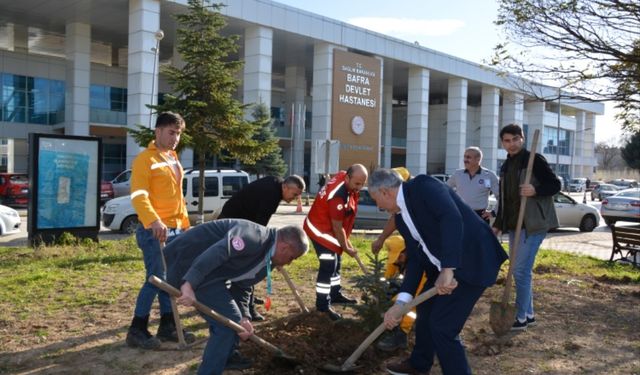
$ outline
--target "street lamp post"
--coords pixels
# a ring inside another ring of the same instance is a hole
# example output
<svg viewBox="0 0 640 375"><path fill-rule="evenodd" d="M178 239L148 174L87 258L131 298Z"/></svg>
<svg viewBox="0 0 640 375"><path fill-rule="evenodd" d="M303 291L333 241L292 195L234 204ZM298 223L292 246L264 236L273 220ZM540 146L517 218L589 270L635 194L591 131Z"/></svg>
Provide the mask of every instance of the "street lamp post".
<svg viewBox="0 0 640 375"><path fill-rule="evenodd" d="M560 138L561 116L561 88L562 87L558 88L558 106L557 127L556 152L556 168L555 166L556 171L555 171L558 176L560 176L559 162L560 146L559 148Z"/></svg>
<svg viewBox="0 0 640 375"><path fill-rule="evenodd" d="M156 46L151 49L154 53L154 59L152 79L151 94L150 104L153 105L154 103L154 98L156 75L156 68L158 63L159 53L159 48L160 42L164 37L164 32L160 29L153 35L156 40ZM152 113L152 109L150 109L149 121L148 128L151 128Z"/></svg>

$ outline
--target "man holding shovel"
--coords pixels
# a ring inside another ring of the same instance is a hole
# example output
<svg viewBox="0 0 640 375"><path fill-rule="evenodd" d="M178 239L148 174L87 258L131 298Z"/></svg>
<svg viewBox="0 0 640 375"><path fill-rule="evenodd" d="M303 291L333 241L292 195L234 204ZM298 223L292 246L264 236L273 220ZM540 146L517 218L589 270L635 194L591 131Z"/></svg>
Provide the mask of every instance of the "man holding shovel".
<svg viewBox="0 0 640 375"><path fill-rule="evenodd" d="M271 284L271 271L274 267L285 266L308 251L308 238L299 226L287 226L279 229L267 228L252 222L240 219L225 219L213 221L197 226L183 234L165 248L165 253L167 264L167 282L175 287L180 289L183 295L176 300L183 305L190 306L197 300L218 313L241 325L247 332L238 334L230 327L215 320L208 316L203 315L209 324L210 337L204 351L198 375L221 375L239 338L247 340L253 332L248 304L251 287L266 278L268 289ZM226 285L231 282L230 288Z"/></svg>
<svg viewBox="0 0 640 375"><path fill-rule="evenodd" d="M516 288L516 318L511 330L523 330L536 323L533 308L532 268L540 245L544 239L548 230L559 226L553 202L553 196L560 191L560 183L543 156L536 153L533 162L530 184L523 184L530 152L524 148L525 141L521 126L514 124L509 124L500 130L500 137L503 147L508 153L507 159L502 166L500 172L500 202L497 215L492 228L495 234L499 235L503 232L508 232L510 249L514 248L515 235L521 198L526 196L528 200L524 212L524 219L513 267L513 272Z"/></svg>
<svg viewBox="0 0 640 375"><path fill-rule="evenodd" d="M477 301L485 289L495 283L500 266L508 257L489 228L475 212L449 187L433 177L420 175L404 183L398 174L387 169L380 169L373 172L369 184L369 191L377 206L395 215L396 225L406 244L407 258L405 276L395 303L386 313L384 319L387 330L396 327L402 318L398 315L403 305L411 301L424 272L428 278L424 290L434 287L439 295L417 306L416 330L416 344L410 357L399 362L388 363L387 370L393 374L427 374L433 365L434 355L438 356L444 374L471 374L462 344L457 337Z"/></svg>
<svg viewBox="0 0 640 375"><path fill-rule="evenodd" d="M218 219L230 218L243 219L248 220L261 225L266 226L282 200L288 203L298 198L305 189L305 182L300 176L292 175L283 180L279 177L271 176L267 176L252 182L244 187L233 195L224 205ZM255 309L255 297L252 289L252 291L249 301L249 309L252 321L262 321L266 319Z"/></svg>
<svg viewBox="0 0 640 375"><path fill-rule="evenodd" d="M319 260L319 267L316 285L316 309L327 314L330 319L335 321L341 319L341 315L331 308L331 303L355 304L357 300L344 296L341 291L341 278L340 273L342 252L345 252L350 255L356 257L358 252L349 241L349 237L353 228L359 200L359 192L367 181L368 173L365 167L360 164L354 164L345 171L341 171L328 181L324 187L319 191L304 223L304 229L311 240Z"/></svg>
<svg viewBox="0 0 640 375"><path fill-rule="evenodd" d="M137 243L142 252L146 271L145 281L138 295L131 325L128 330L126 341L127 345L144 349L156 349L161 345L159 340L179 342L170 297L147 281L150 275L162 276L164 272L161 243L169 243L179 234L189 228L190 224L182 191L183 170L175 151L185 126L183 118L177 113L165 112L158 115L155 128L155 140L133 160L131 179L131 201L141 223L136 232ZM148 332L148 324L152 303L158 295L161 316L156 338ZM194 341L195 337L192 333L184 332L186 341Z"/></svg>

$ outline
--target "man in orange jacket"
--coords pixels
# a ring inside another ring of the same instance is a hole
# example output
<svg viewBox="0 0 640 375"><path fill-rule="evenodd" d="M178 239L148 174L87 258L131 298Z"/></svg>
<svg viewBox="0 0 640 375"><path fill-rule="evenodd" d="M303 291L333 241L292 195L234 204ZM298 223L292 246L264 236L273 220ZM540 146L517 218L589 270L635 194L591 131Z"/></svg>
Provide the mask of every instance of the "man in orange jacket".
<svg viewBox="0 0 640 375"><path fill-rule="evenodd" d="M159 340L178 341L176 329L169 296L148 282L149 276L154 275L163 278L165 274L161 250L161 243L169 243L182 231L188 229L190 225L182 190L183 171L175 151L186 123L179 114L165 112L158 115L155 130L155 140L135 158L132 166L131 185L131 201L141 223L136 232L136 241L142 252L146 271L145 280L137 298L134 316L125 341L130 346L153 350L161 345ZM148 324L151 307L157 294L160 305L161 319L156 338L148 332ZM195 335L187 332L184 338L188 341L195 341Z"/></svg>
<svg viewBox="0 0 640 375"><path fill-rule="evenodd" d="M356 300L344 296L341 292L340 280L341 256L343 251L352 256L356 255L357 251L350 242L349 238L354 224L359 196L359 192L367 181L368 174L366 168L360 164L354 164L345 171L341 171L328 181L324 187L319 191L304 223L304 229L313 244L320 263L316 286L316 307L318 311L325 312L331 320L339 320L342 316L331 308L331 303L355 304Z"/></svg>

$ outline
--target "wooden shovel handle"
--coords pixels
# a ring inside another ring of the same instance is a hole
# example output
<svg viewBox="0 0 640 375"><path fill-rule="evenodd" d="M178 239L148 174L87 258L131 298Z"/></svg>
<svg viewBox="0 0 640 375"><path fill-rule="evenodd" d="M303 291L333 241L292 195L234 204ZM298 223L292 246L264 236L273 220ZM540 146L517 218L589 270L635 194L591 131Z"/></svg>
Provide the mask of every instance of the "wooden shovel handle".
<svg viewBox="0 0 640 375"><path fill-rule="evenodd" d="M505 289L504 289L501 302L504 308L508 304L510 296L512 280L513 268L515 261L521 235L527 201L527 197L521 197L514 240L513 246L510 250L509 259L509 267L505 282ZM528 184L530 183L535 155L538 143L540 131L536 129L534 132L532 143L525 176L524 184Z"/></svg>
<svg viewBox="0 0 640 375"><path fill-rule="evenodd" d="M356 361L371 344L382 334L385 329L384 322L383 322L365 339L349 358L345 361L341 367L342 370L346 370L351 369ZM419 295L410 302L404 305L400 311L398 318L402 317L409 312L413 308L423 302L437 294L435 287L433 287Z"/></svg>
<svg viewBox="0 0 640 375"><path fill-rule="evenodd" d="M193 305L197 310L239 333L243 333L247 331L242 326L230 319L196 300ZM156 276L153 275L149 277L149 282L159 288L166 292L171 296L175 297L179 297L182 295L180 291ZM248 337L257 344L280 356L285 356L282 350L263 339L254 334Z"/></svg>
<svg viewBox="0 0 640 375"><path fill-rule="evenodd" d="M367 274L368 276L369 272L365 265L364 265L357 252L356 252L354 256L353 256L357 262L362 271L366 276Z"/></svg>
<svg viewBox="0 0 640 375"><path fill-rule="evenodd" d="M178 308L174 296L170 296L170 302L178 339L179 347L185 347L187 346L182 325L181 322ZM164 272L166 276L167 271L167 267L163 249L164 249L165 245L165 241L161 241L159 245L160 247L160 253L162 261Z"/></svg>
<svg viewBox="0 0 640 375"><path fill-rule="evenodd" d="M284 268L285 267L278 266L277 268L284 277L294 296L294 297L299 305L303 312L308 313L309 311L307 307L305 306L303 301L295 285L292 281L288 273Z"/></svg>

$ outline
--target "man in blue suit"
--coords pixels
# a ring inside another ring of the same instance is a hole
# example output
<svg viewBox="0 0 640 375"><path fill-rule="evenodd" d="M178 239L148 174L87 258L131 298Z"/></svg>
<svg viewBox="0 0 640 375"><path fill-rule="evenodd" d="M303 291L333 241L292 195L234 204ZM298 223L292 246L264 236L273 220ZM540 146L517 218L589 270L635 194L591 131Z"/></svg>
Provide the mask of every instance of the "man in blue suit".
<svg viewBox="0 0 640 375"><path fill-rule="evenodd" d="M396 226L405 240L407 252L407 266L404 280L395 304L385 314L385 324L388 329L395 327L400 321L396 316L403 305L411 301L423 274L428 275L424 290L435 287L439 295L417 306L416 333L416 343L410 357L400 362L387 364L387 370L393 374L428 374L437 355L444 374L472 374L464 350L458 336L475 304L485 289L495 283L500 266L508 257L490 228L451 188L434 178L422 174L404 184L398 174L386 169L378 169L370 176L369 191L379 207L395 214Z"/></svg>

